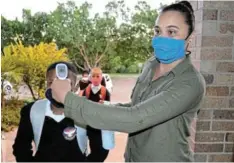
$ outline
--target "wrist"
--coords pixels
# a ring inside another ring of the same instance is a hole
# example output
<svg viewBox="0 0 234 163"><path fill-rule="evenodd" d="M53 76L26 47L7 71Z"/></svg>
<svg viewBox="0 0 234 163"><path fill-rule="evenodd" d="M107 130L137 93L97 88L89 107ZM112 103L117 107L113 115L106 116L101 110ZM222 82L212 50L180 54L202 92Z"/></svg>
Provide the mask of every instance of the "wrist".
<svg viewBox="0 0 234 163"><path fill-rule="evenodd" d="M65 104L65 99L67 95L69 92L66 92L62 94L62 98L61 103Z"/></svg>

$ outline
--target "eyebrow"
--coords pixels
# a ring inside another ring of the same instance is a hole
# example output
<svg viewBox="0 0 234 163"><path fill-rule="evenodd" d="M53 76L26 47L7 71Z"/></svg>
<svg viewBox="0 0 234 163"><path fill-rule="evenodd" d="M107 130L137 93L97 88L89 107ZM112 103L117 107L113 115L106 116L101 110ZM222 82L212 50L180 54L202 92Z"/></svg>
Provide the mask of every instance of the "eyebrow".
<svg viewBox="0 0 234 163"><path fill-rule="evenodd" d="M48 82L53 82L53 79L47 79L49 80L45 80Z"/></svg>
<svg viewBox="0 0 234 163"><path fill-rule="evenodd" d="M179 27L174 25L170 25L166 27L169 28L175 28L179 29Z"/></svg>
<svg viewBox="0 0 234 163"><path fill-rule="evenodd" d="M166 27L169 28L174 28L181 29L177 26L173 25L169 25L169 26ZM157 25L155 25L154 28L161 28Z"/></svg>

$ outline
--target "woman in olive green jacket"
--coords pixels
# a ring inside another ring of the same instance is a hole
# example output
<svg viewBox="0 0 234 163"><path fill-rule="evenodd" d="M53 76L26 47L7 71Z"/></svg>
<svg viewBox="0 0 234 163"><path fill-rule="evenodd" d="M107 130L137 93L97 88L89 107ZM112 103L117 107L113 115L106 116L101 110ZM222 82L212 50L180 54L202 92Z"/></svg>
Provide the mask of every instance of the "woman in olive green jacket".
<svg viewBox="0 0 234 163"><path fill-rule="evenodd" d="M131 99L131 103L127 104L109 105L104 105L91 102L68 91L71 89L68 80L55 80L52 86L53 97L58 101L65 104L65 115L73 120L79 125L84 126L88 125L94 128L124 132L129 133L125 156L126 162L144 162L148 161L153 162L178 162L188 162L193 161L193 156L189 146L188 138L190 134L189 130L191 122L198 112L200 104L205 92L205 83L200 73L194 67L190 61L188 47L192 37L194 29L194 15L192 7L187 0L164 7L155 23L155 35L152 40L152 45L154 49L154 56L145 63L143 70L137 81L132 93Z"/></svg>

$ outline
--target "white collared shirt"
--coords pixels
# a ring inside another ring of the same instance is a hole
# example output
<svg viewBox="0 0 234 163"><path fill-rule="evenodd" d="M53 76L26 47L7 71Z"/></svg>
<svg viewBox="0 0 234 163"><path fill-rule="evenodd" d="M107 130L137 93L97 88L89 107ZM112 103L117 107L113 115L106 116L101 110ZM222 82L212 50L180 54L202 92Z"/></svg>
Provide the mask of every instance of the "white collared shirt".
<svg viewBox="0 0 234 163"><path fill-rule="evenodd" d="M96 94L101 88L101 84L98 86L94 86L92 83L91 85L91 89L94 94Z"/></svg>
<svg viewBox="0 0 234 163"><path fill-rule="evenodd" d="M57 122L61 122L65 117L64 113L60 115L57 115L52 112L51 104L49 100L47 103L47 104L45 116L51 117L52 118Z"/></svg>

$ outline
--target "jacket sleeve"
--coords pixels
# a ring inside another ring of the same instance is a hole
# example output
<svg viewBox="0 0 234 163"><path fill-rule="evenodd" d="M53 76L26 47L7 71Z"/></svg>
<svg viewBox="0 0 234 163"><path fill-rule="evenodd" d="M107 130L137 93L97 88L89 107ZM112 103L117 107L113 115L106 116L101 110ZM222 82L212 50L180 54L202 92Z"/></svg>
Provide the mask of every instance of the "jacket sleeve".
<svg viewBox="0 0 234 163"><path fill-rule="evenodd" d="M27 105L21 109L21 116L19 126L13 147L13 153L16 158L16 161L19 162L32 162L33 160L33 155L32 157L33 152L32 147L33 135L33 131L30 119L30 113L31 107L33 103Z"/></svg>
<svg viewBox="0 0 234 163"><path fill-rule="evenodd" d="M75 121L79 125L78 123L87 124L95 128L101 129L118 131L122 132L131 133L136 132L155 125L162 123L175 117L191 109L200 102L204 94L204 86L202 82L196 77L183 77L185 78L175 79L179 81L174 81L167 90L161 92L134 106L129 107L125 107L109 105L103 105L92 102L76 96L70 92L66 95L65 102L65 115Z"/></svg>

